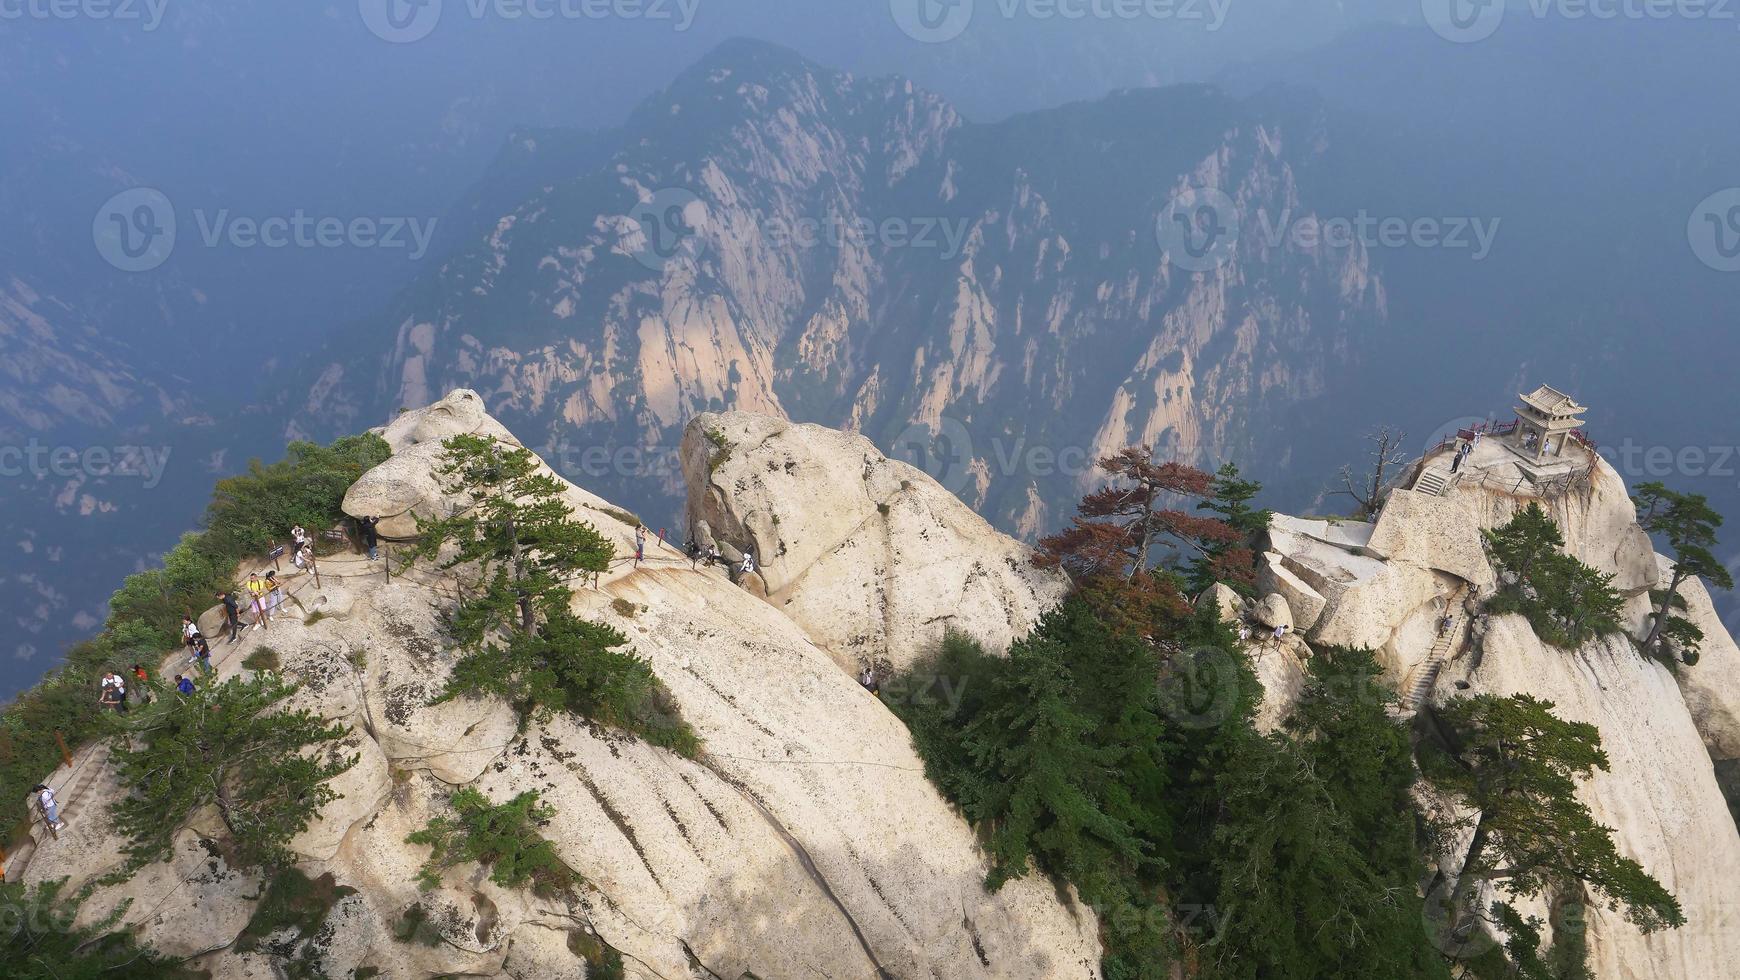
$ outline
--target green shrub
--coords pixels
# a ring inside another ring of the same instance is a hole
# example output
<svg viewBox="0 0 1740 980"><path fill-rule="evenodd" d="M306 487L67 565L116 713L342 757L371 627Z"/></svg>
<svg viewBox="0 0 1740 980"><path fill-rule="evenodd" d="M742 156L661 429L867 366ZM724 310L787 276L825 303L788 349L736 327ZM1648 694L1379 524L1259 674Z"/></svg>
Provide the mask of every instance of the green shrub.
<svg viewBox="0 0 1740 980"><path fill-rule="evenodd" d="M165 697L134 711L121 722L125 737L116 740L112 760L123 793L109 809L125 843L129 871L170 855L176 833L198 814L212 807L230 835L234 865L282 869L294 862L288 844L338 795L328 783L356 763L358 756L340 757L331 748L350 731L307 711L286 711L284 705L298 690L274 674L259 674L201 687L188 697Z"/></svg>
<svg viewBox="0 0 1740 980"><path fill-rule="evenodd" d="M28 887L18 882L0 882L0 910L5 910L5 928L0 930L0 975L12 980L192 980L205 974L191 971L139 945L128 931L115 929L128 907L126 903L98 922L82 927L74 925L84 894L62 897L65 878Z"/></svg>
<svg viewBox="0 0 1740 980"><path fill-rule="evenodd" d="M205 516L205 531L189 533L164 557L163 567L130 575L110 600L110 616L101 634L68 650L65 663L0 711L0 807L17 808L6 812L24 819L23 803L29 788L61 764L54 732L61 732L72 751L111 732L112 718L96 705L96 681L105 670L123 670L136 661L151 666L178 644L180 616L210 607L216 591L233 587L234 568L245 558L259 558L295 524L317 530L341 521L343 495L358 477L391 454L385 441L372 434L341 439L326 448L302 441L289 445L285 460L266 466L253 462L248 472L219 482Z"/></svg>
<svg viewBox="0 0 1740 980"><path fill-rule="evenodd" d="M311 879L301 870L291 867L278 872L268 883L261 899L248 923L234 944L235 951L244 953L257 949L265 939L283 930L292 930L303 939L315 937L325 922L332 908L345 897L356 893L356 889L338 885L330 872Z"/></svg>
<svg viewBox="0 0 1740 980"><path fill-rule="evenodd" d="M256 671L275 671L281 669L281 658L277 651L269 646L261 646L249 654L242 662L244 667Z"/></svg>
<svg viewBox="0 0 1740 980"><path fill-rule="evenodd" d="M532 886L535 892L548 898L572 888L577 880L548 841L538 834L535 826L548 822L555 814L554 808L540 803L537 791L526 791L505 804L495 805L473 787L456 791L448 800L454 814L434 817L423 830L412 833L406 841L431 847L432 854L419 870L418 881L425 890L439 886L443 872L460 864L475 863L490 867L492 881L504 887Z"/></svg>

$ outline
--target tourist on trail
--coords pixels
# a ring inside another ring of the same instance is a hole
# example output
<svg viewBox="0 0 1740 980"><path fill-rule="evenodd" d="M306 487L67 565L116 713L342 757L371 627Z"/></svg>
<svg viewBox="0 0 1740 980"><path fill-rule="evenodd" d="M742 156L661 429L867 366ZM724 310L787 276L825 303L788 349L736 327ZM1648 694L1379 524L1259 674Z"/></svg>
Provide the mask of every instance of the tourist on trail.
<svg viewBox="0 0 1740 980"><path fill-rule="evenodd" d="M710 567L723 561L723 556L716 544L710 546L706 558L706 562Z"/></svg>
<svg viewBox="0 0 1740 980"><path fill-rule="evenodd" d="M225 590L214 594L224 608L226 625L229 631L231 644L238 641L241 627L239 607L238 601L233 591Z"/></svg>
<svg viewBox="0 0 1740 980"><path fill-rule="evenodd" d="M644 526L637 526L635 530L635 555L634 562L637 567L644 559L644 555L646 540L646 531Z"/></svg>
<svg viewBox="0 0 1740 980"><path fill-rule="evenodd" d="M211 651L209 645L203 636L197 639L194 654L191 659L195 667L204 675L210 675L215 671L211 661Z"/></svg>
<svg viewBox="0 0 1740 980"><path fill-rule="evenodd" d="M862 687L873 695L879 698L879 684L873 666L866 666L860 676L859 681Z"/></svg>
<svg viewBox="0 0 1740 980"><path fill-rule="evenodd" d="M135 687L139 694L141 703L144 704L150 701L148 682L149 678L147 671L141 664L135 663L132 667L132 674L135 679Z"/></svg>
<svg viewBox="0 0 1740 980"><path fill-rule="evenodd" d="M192 680L182 675L176 675L176 689L182 696L191 696L195 691L195 687Z"/></svg>
<svg viewBox="0 0 1740 980"><path fill-rule="evenodd" d="M739 570L740 575L754 574L757 570L755 559L752 551L746 550L743 554L743 558L741 566Z"/></svg>
<svg viewBox="0 0 1740 980"><path fill-rule="evenodd" d="M1241 642L1249 640L1251 633L1249 625L1241 623L1238 632L1238 638Z"/></svg>
<svg viewBox="0 0 1740 980"><path fill-rule="evenodd" d="M58 812L58 801L54 790L46 785L37 783L32 789L46 821L51 830L57 832L65 827L65 822L60 820Z"/></svg>
<svg viewBox="0 0 1740 980"><path fill-rule="evenodd" d="M1441 638L1449 629L1453 621L1453 615L1447 614L1440 620L1437 633Z"/></svg>
<svg viewBox="0 0 1740 980"><path fill-rule="evenodd" d="M370 516L360 519L360 526L363 539L370 561L378 560L378 518Z"/></svg>
<svg viewBox="0 0 1740 980"><path fill-rule="evenodd" d="M285 600L280 584L277 580L275 570L268 570L265 574L265 583L267 587L267 607L269 611L275 613Z"/></svg>
<svg viewBox="0 0 1740 980"><path fill-rule="evenodd" d="M118 676L111 672L104 675L102 683L99 702L103 707L113 710L117 713L124 713L128 710L125 701L125 686Z"/></svg>
<svg viewBox="0 0 1740 980"><path fill-rule="evenodd" d="M1289 628L1284 624L1274 626L1272 634L1272 640L1279 641L1284 638Z"/></svg>
<svg viewBox="0 0 1740 980"><path fill-rule="evenodd" d="M195 637L199 635L197 625L190 615L183 615L182 620L181 631L185 645L191 646Z"/></svg>
<svg viewBox="0 0 1740 980"><path fill-rule="evenodd" d="M305 530L299 525L295 525L291 530L291 534L294 552L299 552L308 539Z"/></svg>
<svg viewBox="0 0 1740 980"><path fill-rule="evenodd" d="M254 629L259 629L270 623L266 604L267 586L265 581L258 572L251 572L246 586L250 599L250 604L255 616Z"/></svg>
<svg viewBox="0 0 1740 980"><path fill-rule="evenodd" d="M304 542L293 557L293 562L296 567L305 571L311 569L314 563L314 558L311 542Z"/></svg>
<svg viewBox="0 0 1740 980"><path fill-rule="evenodd" d="M691 561L692 570L698 567L698 564L703 555L702 551L698 543L691 539L687 542L686 553Z"/></svg>

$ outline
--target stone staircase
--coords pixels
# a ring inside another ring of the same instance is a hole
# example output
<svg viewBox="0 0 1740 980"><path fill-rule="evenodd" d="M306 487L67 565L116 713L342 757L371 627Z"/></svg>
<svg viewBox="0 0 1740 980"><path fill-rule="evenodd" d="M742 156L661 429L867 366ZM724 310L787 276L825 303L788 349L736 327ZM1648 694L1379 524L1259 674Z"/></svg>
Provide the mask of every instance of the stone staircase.
<svg viewBox="0 0 1740 980"><path fill-rule="evenodd" d="M1448 600L1447 610L1452 619L1448 627L1439 634L1426 659L1417 670L1413 683L1408 689L1401 703L1402 712L1414 712L1430 693L1463 632L1467 617L1464 605L1468 587L1462 584Z"/></svg>
<svg viewBox="0 0 1740 980"><path fill-rule="evenodd" d="M1441 496L1445 495L1450 485L1450 477L1442 471L1432 468L1428 468L1423 470L1412 488L1416 491L1432 495Z"/></svg>

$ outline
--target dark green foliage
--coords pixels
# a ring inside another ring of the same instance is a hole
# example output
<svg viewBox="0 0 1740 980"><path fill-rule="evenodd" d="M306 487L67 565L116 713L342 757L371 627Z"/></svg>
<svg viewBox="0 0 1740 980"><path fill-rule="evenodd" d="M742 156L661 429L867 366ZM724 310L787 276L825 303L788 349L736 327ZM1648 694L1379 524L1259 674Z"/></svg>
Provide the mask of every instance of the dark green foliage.
<svg viewBox="0 0 1740 980"><path fill-rule="evenodd" d="M357 756L340 757L330 744L349 733L344 725L329 725L312 712L284 710L283 704L297 689L271 673L202 687L189 697L163 697L125 717L124 738L116 742L113 759L118 778L129 793L111 806L133 869L169 855L175 834L201 809L214 805L231 836L235 864L286 868L293 859L286 845L337 795L327 783L356 763Z"/></svg>
<svg viewBox="0 0 1740 980"><path fill-rule="evenodd" d="M699 740L681 718L647 663L627 648L627 638L609 626L581 621L571 614L571 580L607 569L614 547L590 525L579 521L562 497L562 484L543 470L531 452L486 437L460 435L446 441L442 472L450 490L476 501L469 510L427 526L417 552L421 559L445 554L441 568L467 568L463 597L448 619L462 652L441 698L496 696L512 701L525 715L548 719L554 712L570 712L635 733L650 742L691 757L699 752Z"/></svg>
<svg viewBox="0 0 1740 980"><path fill-rule="evenodd" d="M276 954L282 974L292 980L322 980L317 951L312 941L319 935L333 907L343 898L356 892L354 888L338 885L330 872L313 879L294 867L281 870L271 879L254 913L232 948L243 953L265 948ZM267 946L266 940L277 935L279 940ZM294 937L286 939L281 934L287 931Z"/></svg>
<svg viewBox="0 0 1740 980"><path fill-rule="evenodd" d="M257 648L242 661L243 666L254 671L275 671L281 668L281 657L273 647L263 645Z"/></svg>
<svg viewBox="0 0 1740 980"><path fill-rule="evenodd" d="M440 700L486 695L499 696L544 719L557 712L569 712L638 734L649 742L693 758L699 751L699 740L680 718L647 662L627 648L628 639L610 626L583 621L562 610L549 617L536 633L510 633L505 645L492 643L463 655L456 665Z"/></svg>
<svg viewBox="0 0 1740 980"><path fill-rule="evenodd" d="M622 953L605 943L597 935L576 931L569 934L568 946L571 952L587 964L587 980L622 980L626 976ZM744 978L752 976L745 973Z"/></svg>
<svg viewBox="0 0 1740 980"><path fill-rule="evenodd" d="M613 555L613 546L590 525L576 519L572 508L562 499L562 483L542 469L530 450L502 443L491 437L461 434L444 441L443 465L439 472L451 493L472 497L474 505L458 515L425 526L415 557L430 558L450 546L453 553L442 561L442 567L475 566L479 582L454 618L455 632L463 645L478 645L494 632L510 628L532 630L538 617L566 610L572 594L568 583L579 575L606 570Z"/></svg>
<svg viewBox="0 0 1740 980"><path fill-rule="evenodd" d="M1524 918L1508 903L1494 902L1489 917L1509 938L1502 950L1496 946L1467 962L1468 975L1479 980L1595 980L1586 965L1586 935L1580 921L1565 919L1556 908L1553 944L1543 955L1541 948L1541 919L1533 917Z"/></svg>
<svg viewBox="0 0 1740 980"><path fill-rule="evenodd" d="M1622 598L1612 586L1614 575L1601 573L1560 550L1564 542L1556 525L1537 503L1532 503L1503 527L1483 532L1488 550L1503 576L1501 587L1488 603L1489 613L1519 613L1528 619L1534 632L1545 642L1563 648L1574 648L1591 639L1621 631Z"/></svg>
<svg viewBox="0 0 1740 980"><path fill-rule="evenodd" d="M1650 592L1655 611L1651 630L1642 643L1645 650L1661 656L1670 644L1678 650L1683 663L1696 664L1698 647L1704 637L1702 630L1684 616L1676 614L1688 609L1680 590L1687 580L1700 576L1719 589L1733 589L1732 573L1715 557L1716 531L1724 521L1702 495L1676 493L1658 482L1641 483L1633 500L1639 512L1639 522L1648 533L1666 538L1674 555L1668 587Z"/></svg>
<svg viewBox="0 0 1740 980"><path fill-rule="evenodd" d="M17 882L0 882L0 975L12 980L191 980L208 974L188 970L139 946L126 931L112 931L127 908L123 906L103 920L81 928L74 924L83 895L62 897L65 879L29 887Z"/></svg>
<svg viewBox="0 0 1740 980"><path fill-rule="evenodd" d="M1221 816L1213 831L1214 906L1222 910L1220 941L1207 952L1205 975L1236 977L1445 977L1448 969L1425 931L1414 883L1423 853L1412 815L1413 754L1405 730L1384 712L1392 697L1380 682L1381 670L1368 650L1317 650L1309 663L1310 678L1286 727L1290 739L1242 731L1231 734L1231 752L1215 788Z"/></svg>
<svg viewBox="0 0 1740 980"><path fill-rule="evenodd" d="M1617 853L1610 829L1598 823L1574 793L1577 781L1609 766L1595 725L1561 720L1552 713L1553 704L1524 695L1453 698L1438 713L1453 743L1422 755L1426 775L1441 790L1462 798L1477 813L1467 819L1474 833L1451 902L1451 913L1464 918L1475 913L1468 905L1476 882L1492 881L1514 896L1530 896L1579 883L1593 891L1645 933L1685 923L1677 900L1636 862Z"/></svg>
<svg viewBox="0 0 1740 980"><path fill-rule="evenodd" d="M1261 490L1261 483L1241 478L1236 464L1226 463L1215 473L1208 497L1197 504L1197 509L1210 511L1241 536L1235 541L1205 540L1203 553L1197 556L1190 565L1188 586L1192 594L1200 593L1220 580L1242 594L1255 595L1252 573L1258 556L1252 545L1268 529L1272 516L1271 510L1254 508L1249 504Z"/></svg>
<svg viewBox="0 0 1740 980"><path fill-rule="evenodd" d="M1407 864L1386 868L1377 865L1368 842L1356 835L1345 811L1312 762L1309 746L1278 735L1263 737L1248 732L1237 739L1226 772L1216 783L1223 815L1212 837L1213 871L1219 883L1214 906L1221 910L1219 941L1204 952L1203 976L1234 978L1344 978L1448 977L1447 968L1428 942Z"/></svg>
<svg viewBox="0 0 1740 980"><path fill-rule="evenodd" d="M29 788L61 763L53 732L60 731L71 749L109 733L111 717L96 706L96 682L104 670L121 670L136 661L153 665L179 642L179 617L211 607L217 590L232 587L237 564L245 558L259 558L297 522L308 528L328 527L342 519L342 496L361 474L391 455L388 445L376 435L340 439L327 448L301 442L291 444L284 460L266 467L253 462L248 473L219 482L207 511L205 532L188 534L164 558L163 567L130 575L111 600L108 622L100 635L69 650L65 664L4 708L0 722L0 806L17 807Z"/></svg>
<svg viewBox="0 0 1740 980"><path fill-rule="evenodd" d="M1070 881L1100 914L1108 977L1162 978L1176 947L1171 913L1163 901L1164 857L1173 838L1169 767L1168 709L1184 704L1208 705L1207 713L1190 714L1193 724L1248 717L1248 668L1229 677L1234 696L1187 697L1162 691L1162 647L1136 633L1107 626L1088 599L1074 595L1044 618L1031 636L1015 645L1006 659L990 656L968 639L952 635L915 670L884 685L891 706L908 722L928 773L983 833L994 864L986 886L993 888L1037 869ZM1181 643L1213 637L1228 641L1218 652L1230 659L1231 642L1210 614L1166 627Z"/></svg>
<svg viewBox="0 0 1740 980"><path fill-rule="evenodd" d="M439 946L442 941L440 931L429 919L428 911L422 903L411 904L392 925L393 938L399 942L416 943L430 947Z"/></svg>
<svg viewBox="0 0 1740 980"><path fill-rule="evenodd" d="M503 887L532 886L539 895L552 896L571 888L576 879L549 842L537 833L536 826L548 823L555 813L554 808L540 803L537 791L526 791L503 805L492 804L481 792L469 787L456 791L449 800L454 815L433 817L424 830L410 834L406 841L431 847L432 854L419 871L419 882L425 890L438 886L444 871L461 864L477 863L490 867L492 880Z"/></svg>

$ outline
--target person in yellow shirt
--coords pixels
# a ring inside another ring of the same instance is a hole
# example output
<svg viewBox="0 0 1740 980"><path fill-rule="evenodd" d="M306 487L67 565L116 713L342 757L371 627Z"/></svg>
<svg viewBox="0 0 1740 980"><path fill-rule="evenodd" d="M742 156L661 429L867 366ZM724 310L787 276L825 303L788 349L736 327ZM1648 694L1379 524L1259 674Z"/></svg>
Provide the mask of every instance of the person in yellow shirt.
<svg viewBox="0 0 1740 980"><path fill-rule="evenodd" d="M267 624L268 620L268 612L266 606L266 597L270 590L269 584L260 576L258 572L250 573L246 586L256 617L254 628L258 629Z"/></svg>

